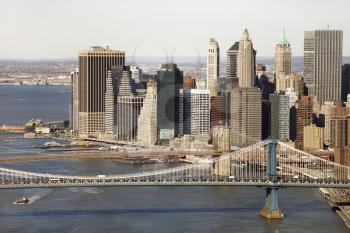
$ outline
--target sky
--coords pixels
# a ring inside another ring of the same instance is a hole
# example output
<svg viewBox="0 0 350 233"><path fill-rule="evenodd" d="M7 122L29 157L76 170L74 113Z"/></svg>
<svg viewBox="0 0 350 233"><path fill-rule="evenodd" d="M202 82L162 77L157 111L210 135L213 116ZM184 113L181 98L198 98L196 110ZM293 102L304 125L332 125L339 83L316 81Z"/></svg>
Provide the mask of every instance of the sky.
<svg viewBox="0 0 350 233"><path fill-rule="evenodd" d="M344 0L195 0L56 0L0 0L1 4L0 23L0 59L64 59L77 57L78 51L93 45L110 45L111 48L126 51L127 56L206 56L206 49L210 36L218 41L221 52L221 56L225 56L227 50L235 41L239 41L244 28L248 28L251 38L259 56L273 56L275 47L284 26L289 41L291 41L293 56L303 56L303 38L305 30L324 29L329 25L330 29L340 29L344 31L343 55L350 56L350 0Z"/></svg>

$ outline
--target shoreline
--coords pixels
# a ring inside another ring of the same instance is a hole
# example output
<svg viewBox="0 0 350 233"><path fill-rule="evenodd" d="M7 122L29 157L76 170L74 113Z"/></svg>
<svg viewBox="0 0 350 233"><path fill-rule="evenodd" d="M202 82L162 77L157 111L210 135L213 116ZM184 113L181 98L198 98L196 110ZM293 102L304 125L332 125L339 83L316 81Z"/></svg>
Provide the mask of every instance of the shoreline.
<svg viewBox="0 0 350 233"><path fill-rule="evenodd" d="M350 211L349 213L350 207L350 205L346 206L341 206L337 204L340 203L335 200L336 199L338 194L336 193L339 192L335 189L331 188L326 189L322 188L318 188L318 190L322 197L327 201L331 208L340 218L344 223L349 230L350 228ZM348 208L349 206L349 210L345 210L347 206Z"/></svg>

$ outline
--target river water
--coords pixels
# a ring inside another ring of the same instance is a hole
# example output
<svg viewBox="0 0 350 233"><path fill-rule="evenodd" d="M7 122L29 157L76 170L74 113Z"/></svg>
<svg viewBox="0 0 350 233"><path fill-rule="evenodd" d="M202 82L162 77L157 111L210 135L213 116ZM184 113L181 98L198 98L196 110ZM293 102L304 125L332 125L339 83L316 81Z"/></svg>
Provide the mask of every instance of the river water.
<svg viewBox="0 0 350 233"><path fill-rule="evenodd" d="M258 213L264 202L265 189L250 187L163 187L153 186L151 187L119 187L97 188L68 188L46 189L16 190L0 190L0 232L89 232L93 233L108 232L127 232L140 233L144 232L175 233L183 232L189 233L196 232L200 233L245 232L253 233L266 232L324 233L343 232L349 232L341 220L330 208L328 204L319 194L316 189L294 188L279 190L279 204L285 215L284 220L267 220L260 217ZM47 121L64 119L68 119L69 87L1 87L1 90L14 99L27 99L27 104L37 110L23 110L23 104L19 101L12 100L11 111L3 112L8 103L0 95L0 122L11 124L20 124L31 118L39 116ZM46 172L61 174L92 175L105 174L120 174L165 168L177 165L161 164L135 166L120 164L106 160L63 160L59 161L41 161L1 165L6 167L31 171ZM0 142L0 156L24 154L31 150L29 146L43 141L19 139L15 142ZM28 196L33 202L28 205L18 205L12 204L24 195ZM16 134L11 135L0 135L0 137L20 137ZM55 110L51 112L52 104L56 106ZM24 151L10 150L20 148ZM32 96L29 98L23 98L23 96Z"/></svg>

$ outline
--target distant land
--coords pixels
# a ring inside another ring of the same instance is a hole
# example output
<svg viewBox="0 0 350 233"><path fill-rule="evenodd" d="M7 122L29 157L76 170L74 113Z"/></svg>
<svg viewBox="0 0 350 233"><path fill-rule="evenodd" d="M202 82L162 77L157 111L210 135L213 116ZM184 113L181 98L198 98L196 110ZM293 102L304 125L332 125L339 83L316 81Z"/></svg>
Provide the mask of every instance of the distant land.
<svg viewBox="0 0 350 233"><path fill-rule="evenodd" d="M206 57L186 56L176 56L167 58L162 56L142 56L134 57L126 56L126 63L129 64L135 63L138 64L160 64L168 62L169 63L173 62L179 64L196 64L200 63L204 65L206 62ZM77 64L78 62L77 58L68 58L64 59L0 59L0 63L1 65L21 63L31 63L35 64L50 63L60 63ZM265 64L270 65L274 63L274 57L268 56L257 56L257 63ZM296 56L292 57L292 61L293 65L297 66L301 66L303 63L303 56ZM343 56L343 64L350 63L350 56ZM220 56L222 65L226 63L226 56Z"/></svg>

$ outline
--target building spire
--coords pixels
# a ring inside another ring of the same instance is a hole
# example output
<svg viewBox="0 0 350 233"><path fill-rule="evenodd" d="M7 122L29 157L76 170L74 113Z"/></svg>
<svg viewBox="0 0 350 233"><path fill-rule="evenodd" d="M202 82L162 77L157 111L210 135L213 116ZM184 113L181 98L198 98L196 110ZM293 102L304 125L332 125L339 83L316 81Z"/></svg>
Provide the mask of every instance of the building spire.
<svg viewBox="0 0 350 233"><path fill-rule="evenodd" d="M283 30L281 35L280 38L279 42L282 44L287 44L288 42L285 31L285 27L283 27Z"/></svg>
<svg viewBox="0 0 350 233"><path fill-rule="evenodd" d="M242 40L247 40L245 41L249 40L249 33L247 28L245 28L243 33Z"/></svg>

